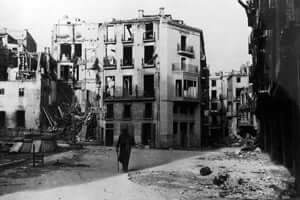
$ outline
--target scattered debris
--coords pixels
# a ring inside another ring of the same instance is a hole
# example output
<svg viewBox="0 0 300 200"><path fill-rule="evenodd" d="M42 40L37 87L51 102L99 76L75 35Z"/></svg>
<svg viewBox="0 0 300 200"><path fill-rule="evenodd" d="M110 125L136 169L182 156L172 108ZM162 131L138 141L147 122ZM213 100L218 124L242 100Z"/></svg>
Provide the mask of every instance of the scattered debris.
<svg viewBox="0 0 300 200"><path fill-rule="evenodd" d="M202 176L206 176L211 174L212 172L212 170L208 167L204 167L200 169L200 173Z"/></svg>
<svg viewBox="0 0 300 200"><path fill-rule="evenodd" d="M218 174L218 175L214 177L213 182L214 184L220 186L224 184L228 179L230 177L229 174L225 173L221 173L223 174Z"/></svg>

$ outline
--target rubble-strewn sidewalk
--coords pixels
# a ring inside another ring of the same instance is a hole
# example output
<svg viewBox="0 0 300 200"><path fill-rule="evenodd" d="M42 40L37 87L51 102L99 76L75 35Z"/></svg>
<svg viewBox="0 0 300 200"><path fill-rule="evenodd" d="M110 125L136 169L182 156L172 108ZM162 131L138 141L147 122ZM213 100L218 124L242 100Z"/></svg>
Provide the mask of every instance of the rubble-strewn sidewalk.
<svg viewBox="0 0 300 200"><path fill-rule="evenodd" d="M275 165L269 160L268 156L258 151L248 152L241 152L236 148L228 148L219 150L203 152L194 157L177 161L164 165L140 171L136 171L105 179L79 185L62 187L48 190L18 192L0 197L0 199L20 199L24 200L29 199L58 199L62 200L73 199L107 199L105 200L116 199L140 200L147 199L232 199L289 199L293 194L292 185L293 179L284 167ZM203 167L207 167L204 174L200 175L200 171Z"/></svg>

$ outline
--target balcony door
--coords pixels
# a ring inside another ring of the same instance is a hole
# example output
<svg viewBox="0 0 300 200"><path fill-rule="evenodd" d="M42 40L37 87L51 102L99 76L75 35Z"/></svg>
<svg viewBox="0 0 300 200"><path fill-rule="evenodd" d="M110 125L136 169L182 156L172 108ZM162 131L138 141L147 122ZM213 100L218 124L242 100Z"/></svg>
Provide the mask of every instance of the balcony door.
<svg viewBox="0 0 300 200"><path fill-rule="evenodd" d="M144 75L144 96L151 97L155 96L154 95L154 75Z"/></svg>
<svg viewBox="0 0 300 200"><path fill-rule="evenodd" d="M123 79L123 96L128 96L132 95L132 76L124 76Z"/></svg>

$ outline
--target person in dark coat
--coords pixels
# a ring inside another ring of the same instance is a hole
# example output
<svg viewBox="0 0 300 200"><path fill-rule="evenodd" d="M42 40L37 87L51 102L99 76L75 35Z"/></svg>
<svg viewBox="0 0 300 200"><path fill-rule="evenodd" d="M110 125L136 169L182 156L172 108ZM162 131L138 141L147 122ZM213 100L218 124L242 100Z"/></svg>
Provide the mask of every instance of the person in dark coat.
<svg viewBox="0 0 300 200"><path fill-rule="evenodd" d="M125 129L120 135L117 143L116 150L118 154L118 161L121 162L123 171L126 172L128 171L128 167L130 156L132 146L135 145L134 137L129 134L127 129Z"/></svg>

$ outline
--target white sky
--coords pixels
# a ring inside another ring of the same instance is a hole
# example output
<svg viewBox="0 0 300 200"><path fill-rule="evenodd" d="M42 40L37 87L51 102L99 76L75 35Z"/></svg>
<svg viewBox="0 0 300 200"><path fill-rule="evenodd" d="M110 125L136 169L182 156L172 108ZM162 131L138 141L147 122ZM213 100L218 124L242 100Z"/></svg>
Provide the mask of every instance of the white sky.
<svg viewBox="0 0 300 200"><path fill-rule="evenodd" d="M248 52L248 40L249 30L247 26L247 20L245 12L241 6L237 3L237 0L104 0L9 0L0 0L0 26L15 29L23 29L27 27L37 42L39 51L46 46L50 46L51 30L54 24L64 15L68 15L74 17L78 17L89 22L101 22L110 20L113 18L119 19L124 18L133 18L137 17L137 9L144 9L145 14L157 14L160 7L165 7L165 13L170 14L177 19L183 19L186 24L201 28L204 32L204 37L206 45L207 61L213 71L237 69L244 63L250 59Z"/></svg>

